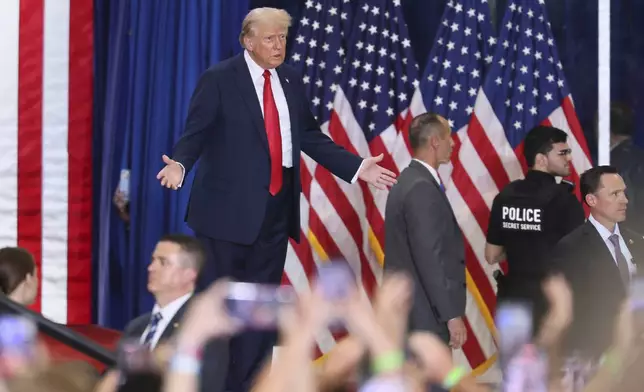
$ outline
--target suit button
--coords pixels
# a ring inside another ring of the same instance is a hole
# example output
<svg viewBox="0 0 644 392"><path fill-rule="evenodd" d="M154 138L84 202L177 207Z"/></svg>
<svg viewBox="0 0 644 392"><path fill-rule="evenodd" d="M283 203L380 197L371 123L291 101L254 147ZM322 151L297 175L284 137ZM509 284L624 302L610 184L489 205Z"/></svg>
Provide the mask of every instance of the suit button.
<svg viewBox="0 0 644 392"><path fill-rule="evenodd" d="M462 286L464 288L466 288L466 283L463 283Z"/></svg>
<svg viewBox="0 0 644 392"><path fill-rule="evenodd" d="M465 264L465 260L461 260L461 262L460 260L461 264Z"/></svg>

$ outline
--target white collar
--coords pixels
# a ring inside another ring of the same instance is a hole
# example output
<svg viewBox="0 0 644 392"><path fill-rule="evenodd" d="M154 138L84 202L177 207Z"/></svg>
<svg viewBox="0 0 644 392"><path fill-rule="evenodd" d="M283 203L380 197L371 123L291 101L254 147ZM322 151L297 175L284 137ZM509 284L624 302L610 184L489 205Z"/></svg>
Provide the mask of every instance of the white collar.
<svg viewBox="0 0 644 392"><path fill-rule="evenodd" d="M176 314L183 305L190 299L193 294L192 292L184 295L172 301L162 308L157 304L155 304L152 313L153 315L159 312L161 313L162 319L170 321Z"/></svg>
<svg viewBox="0 0 644 392"><path fill-rule="evenodd" d="M441 181L439 176L437 170L427 163L419 159L415 158L412 159L422 164L432 175L436 181L439 186L441 185Z"/></svg>
<svg viewBox="0 0 644 392"><path fill-rule="evenodd" d="M591 213L588 220L588 221L593 224L596 229L604 241L606 241L610 239L608 238L614 234L615 234L621 237L619 226L616 222L614 230L615 231L611 232L604 226L598 221L597 221Z"/></svg>
<svg viewBox="0 0 644 392"><path fill-rule="evenodd" d="M263 81L263 76L265 69L258 65L252 58L247 50L244 50L244 58L247 65L253 81L255 81L261 78ZM277 73L275 69L269 69L271 76L275 78L277 77Z"/></svg>

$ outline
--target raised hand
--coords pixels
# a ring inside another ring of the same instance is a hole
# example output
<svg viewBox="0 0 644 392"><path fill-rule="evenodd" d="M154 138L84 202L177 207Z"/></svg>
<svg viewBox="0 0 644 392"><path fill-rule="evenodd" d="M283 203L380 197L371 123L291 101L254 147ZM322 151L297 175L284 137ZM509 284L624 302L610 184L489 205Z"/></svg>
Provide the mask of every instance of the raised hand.
<svg viewBox="0 0 644 392"><path fill-rule="evenodd" d="M374 186L379 189L384 190L392 186L397 182L395 178L396 176L394 173L378 165L377 163L383 160L383 153L375 157L365 158L358 174L358 177L362 180Z"/></svg>
<svg viewBox="0 0 644 392"><path fill-rule="evenodd" d="M157 179L160 180L162 186L175 190L179 188L184 176L183 169L181 165L164 154L162 157L163 161L166 165L157 175Z"/></svg>

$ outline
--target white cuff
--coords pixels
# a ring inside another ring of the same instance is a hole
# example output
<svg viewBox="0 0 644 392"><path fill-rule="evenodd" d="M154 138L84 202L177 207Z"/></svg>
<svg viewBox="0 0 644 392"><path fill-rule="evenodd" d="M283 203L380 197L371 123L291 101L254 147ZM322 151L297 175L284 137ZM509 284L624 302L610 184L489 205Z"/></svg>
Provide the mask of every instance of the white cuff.
<svg viewBox="0 0 644 392"><path fill-rule="evenodd" d="M180 182L177 187L177 188L181 188L184 180L185 178L185 167L179 162L174 161L182 168L182 178Z"/></svg>
<svg viewBox="0 0 644 392"><path fill-rule="evenodd" d="M363 159L360 166L359 167L355 174L350 183L353 184L356 182L361 171L364 163L364 159Z"/></svg>

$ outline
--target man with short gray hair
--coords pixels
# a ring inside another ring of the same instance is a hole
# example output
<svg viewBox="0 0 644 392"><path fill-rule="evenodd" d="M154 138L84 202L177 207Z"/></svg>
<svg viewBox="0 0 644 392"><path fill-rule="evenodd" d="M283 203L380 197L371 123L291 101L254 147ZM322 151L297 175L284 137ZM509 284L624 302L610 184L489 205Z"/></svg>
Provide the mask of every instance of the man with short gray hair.
<svg viewBox="0 0 644 392"><path fill-rule="evenodd" d="M397 184L392 187L387 200L385 216L385 257L384 266L386 270L400 270L409 273L415 283L415 294L409 321L409 330L429 331L437 335L454 349L460 349L466 340L467 336L464 320L466 296L464 244L462 234L445 192L445 188L438 174L439 166L450 161L454 143L451 136L451 130L446 119L436 114L426 113L414 118L410 126L409 138L414 158L408 167L402 171Z"/></svg>

